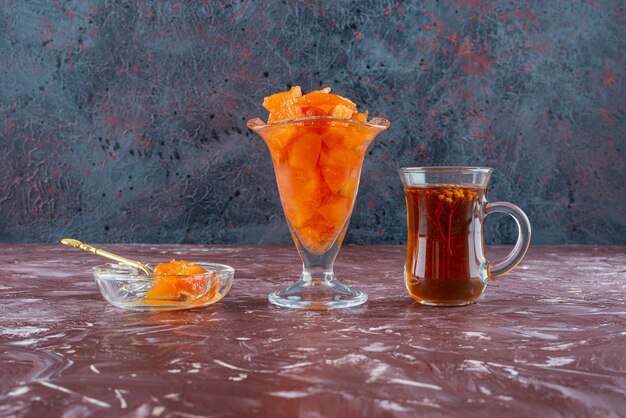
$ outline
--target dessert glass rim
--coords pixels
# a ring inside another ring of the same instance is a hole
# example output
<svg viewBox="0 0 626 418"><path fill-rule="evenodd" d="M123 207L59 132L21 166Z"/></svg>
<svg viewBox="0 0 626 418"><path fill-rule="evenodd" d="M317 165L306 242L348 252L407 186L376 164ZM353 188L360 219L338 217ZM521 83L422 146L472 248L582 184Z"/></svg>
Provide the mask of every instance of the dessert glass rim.
<svg viewBox="0 0 626 418"><path fill-rule="evenodd" d="M308 116L300 118L291 119L270 124L267 123L258 117L248 120L247 125L251 129L256 130L269 127L273 127L295 123L319 120L337 121L338 122L366 126L385 130L390 126L390 122L387 119L379 117L375 117L365 123L357 120L340 118L333 116Z"/></svg>

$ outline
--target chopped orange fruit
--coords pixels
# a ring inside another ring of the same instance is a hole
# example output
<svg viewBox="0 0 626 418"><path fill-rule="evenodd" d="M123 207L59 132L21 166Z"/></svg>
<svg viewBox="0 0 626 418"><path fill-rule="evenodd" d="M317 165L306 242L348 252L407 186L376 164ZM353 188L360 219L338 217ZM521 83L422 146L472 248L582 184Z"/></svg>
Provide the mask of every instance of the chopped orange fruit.
<svg viewBox="0 0 626 418"><path fill-rule="evenodd" d="M297 232L297 236L305 247L310 251L317 254L321 254L327 250L334 241L337 235L336 230L331 227L316 225L317 226L303 227Z"/></svg>
<svg viewBox="0 0 626 418"><path fill-rule="evenodd" d="M207 273L205 269L195 264L188 262L184 260L178 261L173 260L168 263L158 263L153 272L155 276L182 275L200 274Z"/></svg>
<svg viewBox="0 0 626 418"><path fill-rule="evenodd" d="M368 112L358 113L356 104L344 97L330 93L331 89L328 87L318 90L313 91L303 95L300 86L294 86L288 91L277 93L265 98L262 106L270 112L267 124L271 124L300 118L308 116L331 116L339 118L356 120L362 122L367 122Z"/></svg>
<svg viewBox="0 0 626 418"><path fill-rule="evenodd" d="M352 116L352 119L362 122L367 122L368 112L369 111L366 111L362 113L357 113Z"/></svg>
<svg viewBox="0 0 626 418"><path fill-rule="evenodd" d="M353 109L351 109L343 105L338 105L333 108L331 115L332 116L345 119L350 119L354 113Z"/></svg>
<svg viewBox="0 0 626 418"><path fill-rule="evenodd" d="M326 106L308 107L304 109L306 117L307 116L327 116L334 108L334 106L330 105Z"/></svg>
<svg viewBox="0 0 626 418"><path fill-rule="evenodd" d="M299 86L294 86L289 91L275 94L265 98L263 105L270 113L270 118L275 119L271 123L303 117L305 115L297 104L298 104L302 96L301 90Z"/></svg>
<svg viewBox="0 0 626 418"><path fill-rule="evenodd" d="M345 234L345 228L355 200L361 166L367 146L379 131L364 123L355 123L350 121L367 122L368 112L358 113L356 104L346 98L330 93L329 87L302 95L301 89L296 86L288 90L265 98L263 105L270 113L268 123L272 128L260 132L270 150L272 157L284 212L291 227L292 236L310 251L316 254L323 254L336 242L341 242ZM290 124L271 125L308 116L328 116L336 119L311 119Z"/></svg>
<svg viewBox="0 0 626 418"><path fill-rule="evenodd" d="M144 302L149 305L159 305L174 304L193 300L193 304L201 304L211 299L214 295L217 282L214 276L206 276L207 271L203 268L195 264L183 260L179 261L172 260L170 263L159 263L155 268L153 273L155 277L153 287L147 292ZM212 281L211 287L207 292L208 281Z"/></svg>
<svg viewBox="0 0 626 418"><path fill-rule="evenodd" d="M287 125L277 125L272 135L266 139L269 149L273 159L276 163L281 163L287 159L287 149L294 137L297 130L297 126Z"/></svg>
<svg viewBox="0 0 626 418"><path fill-rule="evenodd" d="M287 216L291 223L296 227L301 227L314 215L315 209L319 206L321 199L321 189L323 181L316 170L308 171L293 169L288 166L277 170L277 180L281 196L289 196L289 199L283 199L283 206Z"/></svg>
<svg viewBox="0 0 626 418"><path fill-rule="evenodd" d="M324 179L330 190L334 193L339 193L345 186L347 179L345 174L346 170L342 167L325 166L321 168L322 175Z"/></svg>
<svg viewBox="0 0 626 418"><path fill-rule="evenodd" d="M340 143L331 148L321 151L319 158L319 165L323 167L328 166L343 167L348 168L353 167L355 163L359 162L360 163L364 155L364 152L359 152L342 147Z"/></svg>
<svg viewBox="0 0 626 418"><path fill-rule="evenodd" d="M322 137L314 133L303 133L293 144L288 156L288 161L290 166L295 169L310 170L314 169L317 163L321 148L322 141Z"/></svg>
<svg viewBox="0 0 626 418"><path fill-rule="evenodd" d="M303 107L308 107L312 106L316 107L325 106L332 106L333 108L339 105L341 105L353 111L356 111L356 104L349 100L341 96L333 94L328 93L323 90L317 90L309 93L303 96L299 102Z"/></svg>
<svg viewBox="0 0 626 418"><path fill-rule="evenodd" d="M322 217L333 225L341 226L343 222L345 222L351 209L351 202L348 198L341 196L336 199L325 204L319 207L317 211Z"/></svg>

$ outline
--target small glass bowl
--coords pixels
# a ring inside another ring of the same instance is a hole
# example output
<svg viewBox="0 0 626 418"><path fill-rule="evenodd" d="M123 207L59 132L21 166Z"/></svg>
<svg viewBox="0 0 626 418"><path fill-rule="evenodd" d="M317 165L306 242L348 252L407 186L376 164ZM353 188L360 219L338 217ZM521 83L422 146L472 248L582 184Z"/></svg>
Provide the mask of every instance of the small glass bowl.
<svg viewBox="0 0 626 418"><path fill-rule="evenodd" d="M146 295L155 284L159 276L147 276L139 270L126 265L114 263L109 263L93 267L94 278L105 300L117 307L135 310L162 311L188 309L210 305L222 299L230 289L234 278L235 269L227 265L211 263L195 263L208 271L202 274L182 275L180 279L193 284L197 288L198 284L205 290L195 295L177 299L164 299L146 298ZM166 276L170 278L176 276Z"/></svg>

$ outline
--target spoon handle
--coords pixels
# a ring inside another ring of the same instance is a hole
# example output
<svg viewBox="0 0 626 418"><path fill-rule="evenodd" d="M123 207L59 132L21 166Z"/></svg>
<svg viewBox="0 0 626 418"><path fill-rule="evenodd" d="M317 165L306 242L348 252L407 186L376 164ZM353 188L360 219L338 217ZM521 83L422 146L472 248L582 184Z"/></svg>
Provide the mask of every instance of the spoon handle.
<svg viewBox="0 0 626 418"><path fill-rule="evenodd" d="M61 240L62 244L66 245L86 251L101 256L114 260L118 262L141 270L147 275L152 275L152 271L150 268L143 264L109 252L101 249L99 249L75 239L67 238Z"/></svg>

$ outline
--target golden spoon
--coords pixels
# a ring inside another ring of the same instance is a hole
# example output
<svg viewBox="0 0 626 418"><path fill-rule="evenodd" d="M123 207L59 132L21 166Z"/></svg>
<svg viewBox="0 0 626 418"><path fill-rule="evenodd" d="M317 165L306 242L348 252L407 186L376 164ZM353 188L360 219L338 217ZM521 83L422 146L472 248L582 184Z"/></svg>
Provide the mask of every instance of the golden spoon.
<svg viewBox="0 0 626 418"><path fill-rule="evenodd" d="M123 264L142 270L145 274L149 276L153 274L153 272L150 268L143 264L120 256L101 249L97 249L90 245L83 243L78 240L69 238L65 238L61 240L62 244L66 245L86 251L101 256L111 259Z"/></svg>

